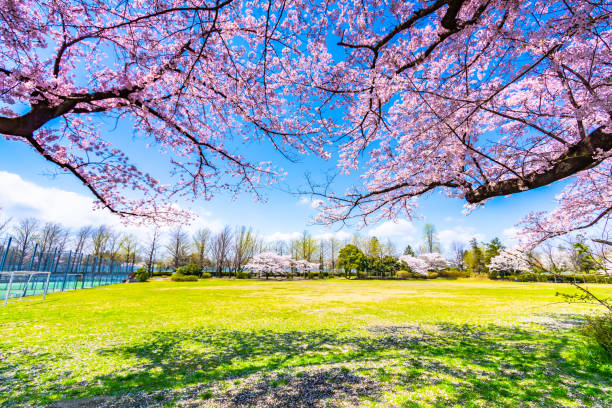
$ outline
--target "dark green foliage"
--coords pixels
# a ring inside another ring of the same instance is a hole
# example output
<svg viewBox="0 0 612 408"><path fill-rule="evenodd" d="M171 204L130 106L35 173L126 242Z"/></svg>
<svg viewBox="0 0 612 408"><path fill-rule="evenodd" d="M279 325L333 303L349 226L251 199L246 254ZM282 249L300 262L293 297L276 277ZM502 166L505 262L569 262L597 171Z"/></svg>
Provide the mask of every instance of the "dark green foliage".
<svg viewBox="0 0 612 408"><path fill-rule="evenodd" d="M197 281L198 277L194 275L185 275L177 271L171 276L171 280L177 282L188 282Z"/></svg>
<svg viewBox="0 0 612 408"><path fill-rule="evenodd" d="M412 245L407 245L403 252L403 255L406 255L415 256L415 253L411 246Z"/></svg>
<svg viewBox="0 0 612 408"><path fill-rule="evenodd" d="M146 282L149 278L149 274L146 268L142 267L141 267L137 269L134 276L138 281L142 282Z"/></svg>
<svg viewBox="0 0 612 408"><path fill-rule="evenodd" d="M365 266L365 256L363 252L356 246L351 243L340 250L338 256L338 266L345 270L345 276L349 277L352 270L363 271Z"/></svg>
<svg viewBox="0 0 612 408"><path fill-rule="evenodd" d="M387 255L383 257L366 256L365 261L365 269L369 276L388 277L392 277L400 268L398 259L392 256Z"/></svg>
<svg viewBox="0 0 612 408"><path fill-rule="evenodd" d="M152 272L151 276L159 277L163 276L167 276L172 274L172 271L164 271L156 270Z"/></svg>
<svg viewBox="0 0 612 408"><path fill-rule="evenodd" d="M242 271L238 271L236 274L236 278L239 279L250 279L251 277L251 273Z"/></svg>
<svg viewBox="0 0 612 408"><path fill-rule="evenodd" d="M484 258L485 264L489 264L491 259L499 254L501 250L505 249L505 247L497 237L493 239L486 245L486 247L484 253Z"/></svg>
<svg viewBox="0 0 612 408"><path fill-rule="evenodd" d="M199 265L195 264L187 264L187 265L177 268L176 272L185 275L201 276L202 274L202 269Z"/></svg>
<svg viewBox="0 0 612 408"><path fill-rule="evenodd" d="M579 267L580 271L584 271L587 272L597 270L600 266L596 259L592 255L590 248L582 242L580 242L573 245L576 252L577 263Z"/></svg>
<svg viewBox="0 0 612 408"><path fill-rule="evenodd" d="M308 272L308 276L307 274L308 279L318 279L320 277L318 272Z"/></svg>
<svg viewBox="0 0 612 408"><path fill-rule="evenodd" d="M478 241L475 239L470 240L470 249L465 252L465 262L467 270L470 274L482 274L486 272L485 257L482 248L478 245Z"/></svg>
<svg viewBox="0 0 612 408"><path fill-rule="evenodd" d="M200 278L206 279L211 278L211 274L207 272L205 272L201 274Z"/></svg>

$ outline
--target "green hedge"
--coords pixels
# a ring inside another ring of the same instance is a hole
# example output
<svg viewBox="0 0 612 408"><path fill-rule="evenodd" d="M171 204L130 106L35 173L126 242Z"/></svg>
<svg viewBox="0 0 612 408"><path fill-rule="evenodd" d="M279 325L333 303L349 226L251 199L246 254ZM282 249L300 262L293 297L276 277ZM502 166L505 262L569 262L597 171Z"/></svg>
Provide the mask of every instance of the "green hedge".
<svg viewBox="0 0 612 408"><path fill-rule="evenodd" d="M171 276L171 280L177 282L185 282L196 281L198 280L197 276L193 275L185 275L177 271Z"/></svg>
<svg viewBox="0 0 612 408"><path fill-rule="evenodd" d="M184 275L188 275L201 276L202 272L202 268L199 265L195 264L189 264L177 268L176 272L181 274Z"/></svg>

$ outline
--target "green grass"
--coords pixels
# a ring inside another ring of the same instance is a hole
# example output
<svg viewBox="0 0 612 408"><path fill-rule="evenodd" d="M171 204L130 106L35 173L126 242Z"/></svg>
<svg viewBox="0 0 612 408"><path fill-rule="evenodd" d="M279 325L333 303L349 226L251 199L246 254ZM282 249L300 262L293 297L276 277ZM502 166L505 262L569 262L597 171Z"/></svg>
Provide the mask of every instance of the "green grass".
<svg viewBox="0 0 612 408"><path fill-rule="evenodd" d="M496 407L612 406L612 362L580 335L576 326L590 307L561 303L555 291L572 291L569 285L472 281L348 281L344 280L279 282L210 280L195 282L154 282L116 285L49 295L46 301L17 301L0 310L0 406L41 405L62 400L103 396L119 405L131 406L126 398L135 395L150 406L171 406L201 402L239 406L263 404L267 394L280 400L314 398L313 406L359 405L374 407ZM597 294L612 296L612 285L592 285Z"/></svg>

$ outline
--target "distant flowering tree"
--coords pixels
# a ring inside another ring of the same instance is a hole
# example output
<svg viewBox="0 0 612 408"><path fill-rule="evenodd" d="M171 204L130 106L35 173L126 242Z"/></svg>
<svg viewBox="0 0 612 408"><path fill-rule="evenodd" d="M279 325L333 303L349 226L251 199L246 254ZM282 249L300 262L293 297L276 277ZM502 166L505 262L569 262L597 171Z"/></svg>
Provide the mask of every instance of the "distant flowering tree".
<svg viewBox="0 0 612 408"><path fill-rule="evenodd" d="M444 269L449 267L448 261L444 257L441 253L425 253L418 256L418 257L426 262L428 266L428 270L433 271Z"/></svg>
<svg viewBox="0 0 612 408"><path fill-rule="evenodd" d="M428 276L429 265L426 261L420 258L409 255L403 255L399 257L399 260L407 265L411 272L425 276Z"/></svg>
<svg viewBox="0 0 612 408"><path fill-rule="evenodd" d="M294 268L298 271L304 274L305 274L312 271L318 271L319 269L319 264L317 263L313 263L306 260L291 260L291 263Z"/></svg>
<svg viewBox="0 0 612 408"><path fill-rule="evenodd" d="M282 276L287 277L292 275L294 270L304 274L319 269L319 264L309 262L305 260L295 260L286 255L281 255L271 252L266 252L255 255L245 266L245 269L255 273L261 276Z"/></svg>
<svg viewBox="0 0 612 408"><path fill-rule="evenodd" d="M512 274L530 270L530 264L523 253L514 249L509 249L507 250L503 250L496 256L491 259L488 267L490 271Z"/></svg>
<svg viewBox="0 0 612 408"><path fill-rule="evenodd" d="M271 252L265 252L253 256L251 260L244 266L245 269L257 274L259 276L265 276L266 278L269 276L289 276L292 274L291 269L293 263L290 257L281 255Z"/></svg>

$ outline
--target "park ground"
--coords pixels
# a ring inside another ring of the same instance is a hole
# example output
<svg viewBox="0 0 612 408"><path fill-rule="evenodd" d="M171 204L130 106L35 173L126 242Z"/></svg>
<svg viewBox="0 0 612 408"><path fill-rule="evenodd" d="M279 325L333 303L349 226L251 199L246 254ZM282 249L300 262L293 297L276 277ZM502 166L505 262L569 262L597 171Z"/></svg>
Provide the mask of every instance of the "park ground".
<svg viewBox="0 0 612 408"><path fill-rule="evenodd" d="M565 304L555 293L573 291L570 285L479 281L299 281L205 280L187 283L163 281L115 285L48 295L47 300L16 301L0 309L0 406L104 407L176 406L187 407L608 407L612 406L612 361L579 333L579 326L591 306ZM612 296L612 285L591 285L596 294Z"/></svg>

